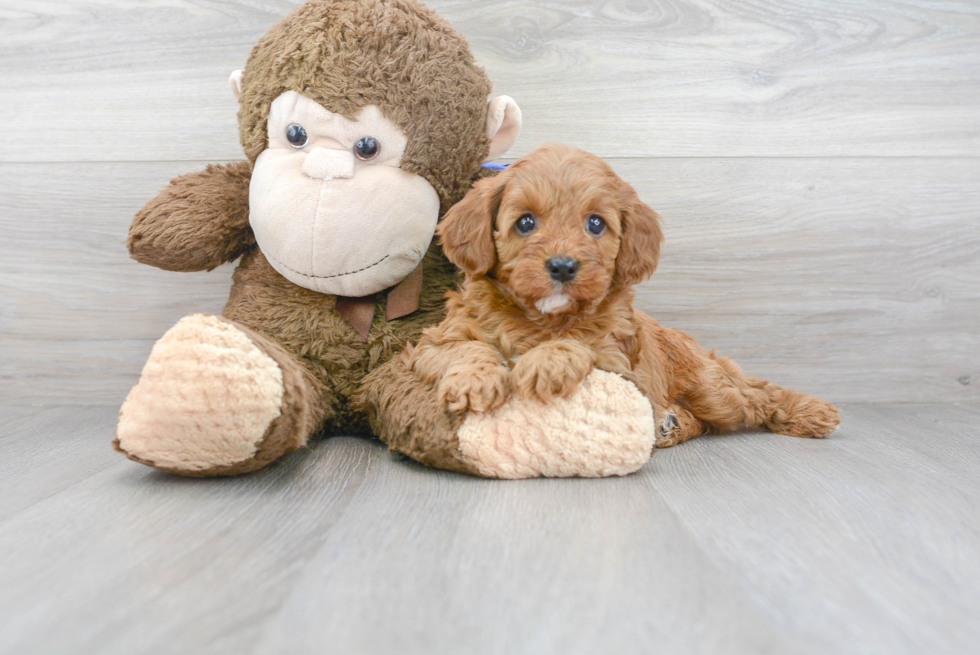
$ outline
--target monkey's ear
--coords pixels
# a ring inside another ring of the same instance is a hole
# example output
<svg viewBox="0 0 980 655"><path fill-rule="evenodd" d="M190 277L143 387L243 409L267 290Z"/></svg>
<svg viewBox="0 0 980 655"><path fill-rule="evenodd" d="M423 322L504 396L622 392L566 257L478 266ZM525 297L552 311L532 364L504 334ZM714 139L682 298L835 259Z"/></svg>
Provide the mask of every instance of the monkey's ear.
<svg viewBox="0 0 980 655"><path fill-rule="evenodd" d="M510 96L500 96L489 101L487 124L487 134L490 139L489 155L485 161L489 162L503 155L514 143L518 137L522 126L522 113L516 102Z"/></svg>
<svg viewBox="0 0 980 655"><path fill-rule="evenodd" d="M496 263L496 254L492 236L495 219L506 182L505 172L495 176L482 179L476 183L463 199L452 207L439 224L436 231L445 254L449 260L469 275L483 275L490 271Z"/></svg>
<svg viewBox="0 0 980 655"><path fill-rule="evenodd" d="M616 261L616 277L619 284L629 286L637 284L649 278L655 271L659 262L660 250L663 239L660 216L650 207L641 201L638 195L631 185L623 182L620 209L623 225L619 252Z"/></svg>
<svg viewBox="0 0 980 655"><path fill-rule="evenodd" d="M232 92L236 100L239 100L242 92L242 84L243 70L237 70L232 72L229 78L229 84Z"/></svg>

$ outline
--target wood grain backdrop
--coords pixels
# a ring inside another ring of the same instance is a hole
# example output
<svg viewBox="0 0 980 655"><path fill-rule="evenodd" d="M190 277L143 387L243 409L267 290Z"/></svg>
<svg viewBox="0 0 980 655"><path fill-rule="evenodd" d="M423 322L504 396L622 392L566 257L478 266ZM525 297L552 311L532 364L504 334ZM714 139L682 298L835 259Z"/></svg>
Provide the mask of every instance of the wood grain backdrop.
<svg viewBox="0 0 980 655"><path fill-rule="evenodd" d="M665 324L688 330L704 344L739 360L749 372L844 401L980 401L980 4L973 2L702 0L430 1L468 38L499 92L514 96L525 111L526 128L512 154L521 155L544 141L563 140L604 156L665 216L668 240L660 272L640 290L640 304ZM263 0L0 0L0 398L24 403L119 403L138 373L155 339L187 312L219 310L228 291L230 267L207 274L171 274L128 260L123 240L132 215L172 177L214 161L242 159L227 73L242 66L255 40L298 2Z"/></svg>

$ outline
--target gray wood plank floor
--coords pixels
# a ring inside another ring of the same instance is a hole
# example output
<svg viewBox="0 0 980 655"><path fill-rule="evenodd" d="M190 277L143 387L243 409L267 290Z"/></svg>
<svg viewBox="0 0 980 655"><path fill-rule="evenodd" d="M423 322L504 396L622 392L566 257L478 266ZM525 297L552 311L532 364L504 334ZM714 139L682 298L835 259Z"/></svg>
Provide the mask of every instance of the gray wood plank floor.
<svg viewBox="0 0 980 655"><path fill-rule="evenodd" d="M360 653L969 653L980 643L980 407L933 405L848 405L841 430L825 442L758 434L703 438L657 454L641 472L623 479L488 481L431 470L390 456L378 442L349 438L323 441L256 475L233 479L187 481L131 464L108 448L116 417L114 407L5 407L0 416L0 649L1 653Z"/></svg>

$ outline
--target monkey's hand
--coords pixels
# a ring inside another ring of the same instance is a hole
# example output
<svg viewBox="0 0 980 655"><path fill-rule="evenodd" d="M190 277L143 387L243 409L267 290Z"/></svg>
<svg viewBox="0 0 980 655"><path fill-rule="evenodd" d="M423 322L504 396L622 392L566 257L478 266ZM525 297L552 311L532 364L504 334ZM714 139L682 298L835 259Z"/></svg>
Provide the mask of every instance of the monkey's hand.
<svg viewBox="0 0 980 655"><path fill-rule="evenodd" d="M255 243L250 229L248 202L251 171L248 161L224 165L210 165L203 171L187 174L174 179L160 194L137 213L130 228L127 243L131 256L138 261L171 271L192 271L211 270L244 254Z"/></svg>

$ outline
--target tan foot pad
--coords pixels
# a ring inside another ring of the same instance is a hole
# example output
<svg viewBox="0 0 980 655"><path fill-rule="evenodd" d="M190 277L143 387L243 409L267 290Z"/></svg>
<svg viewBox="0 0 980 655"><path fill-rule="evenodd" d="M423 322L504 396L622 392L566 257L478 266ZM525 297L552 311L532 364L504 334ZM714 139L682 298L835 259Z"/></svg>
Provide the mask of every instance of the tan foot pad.
<svg viewBox="0 0 980 655"><path fill-rule="evenodd" d="M537 477L600 477L626 475L639 469L651 456L655 435L653 410L649 402L633 384L612 373L594 370L571 397L548 404L514 398L495 411L484 414L470 414L458 432L459 447L464 456L475 464L483 476L510 479Z"/></svg>
<svg viewBox="0 0 980 655"><path fill-rule="evenodd" d="M210 315L194 315L182 319L156 343L137 384L131 391L121 409L117 431L117 446L128 455L160 468L179 471L203 471L244 461L253 456L268 427L280 414L284 390L282 372L277 363L254 344L243 332L221 317Z"/></svg>

